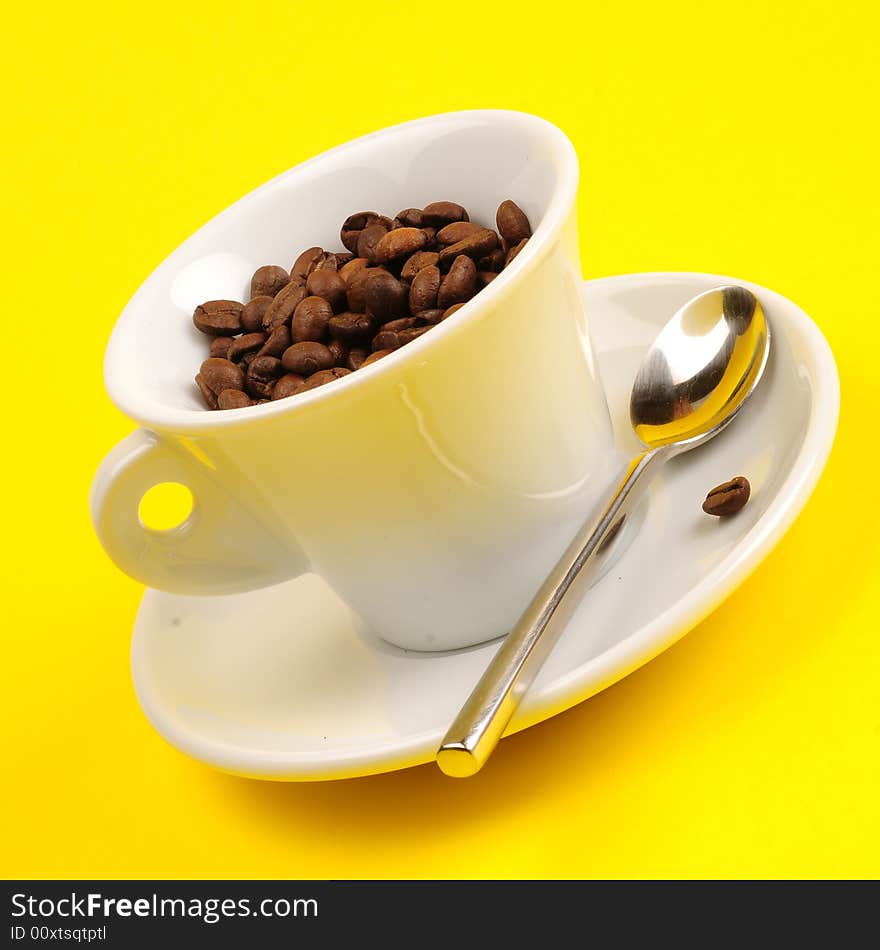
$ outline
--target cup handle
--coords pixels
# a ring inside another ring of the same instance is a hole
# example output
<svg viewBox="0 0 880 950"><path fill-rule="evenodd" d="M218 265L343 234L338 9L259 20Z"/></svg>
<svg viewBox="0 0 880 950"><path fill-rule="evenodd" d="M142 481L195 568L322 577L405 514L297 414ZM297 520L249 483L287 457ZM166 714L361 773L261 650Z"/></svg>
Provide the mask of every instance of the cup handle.
<svg viewBox="0 0 880 950"><path fill-rule="evenodd" d="M122 571L148 586L175 593L190 594L227 594L263 587L286 580L308 570L308 561L295 542L273 532L248 511L211 475L211 471L168 441L150 430L138 429L118 444L101 462L91 487L90 506L96 532L107 553ZM169 530L155 530L144 525L139 516L139 503L150 487L163 482L178 482L188 487L195 498L192 511L183 523Z"/></svg>

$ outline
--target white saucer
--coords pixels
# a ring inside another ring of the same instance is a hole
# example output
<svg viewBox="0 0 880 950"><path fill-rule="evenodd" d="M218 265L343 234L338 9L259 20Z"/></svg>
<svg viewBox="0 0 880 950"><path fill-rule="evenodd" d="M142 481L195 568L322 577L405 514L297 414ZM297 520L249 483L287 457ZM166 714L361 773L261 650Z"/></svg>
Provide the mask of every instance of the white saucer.
<svg viewBox="0 0 880 950"><path fill-rule="evenodd" d="M773 330L773 352L762 387L729 430L705 447L671 462L654 482L616 562L588 592L510 727L511 733L544 720L612 684L671 645L728 596L770 552L805 504L822 470L833 441L839 408L839 384L833 357L819 330L799 308L778 294L748 282L704 274L655 273L600 279L584 284L594 340L620 445L627 454L638 446L628 424L628 391L641 355L665 320L690 297L721 283L745 283L760 297ZM156 730L181 751L220 769L254 777L294 780L341 778L386 771L430 761L448 725L496 650L497 642L449 654L411 654L359 633L348 610L317 576L308 575L266 590L213 598L179 596L147 590L138 613L132 647L132 671L139 701ZM707 490L739 473L752 483L752 500L737 517L720 520L705 515L700 507Z"/></svg>

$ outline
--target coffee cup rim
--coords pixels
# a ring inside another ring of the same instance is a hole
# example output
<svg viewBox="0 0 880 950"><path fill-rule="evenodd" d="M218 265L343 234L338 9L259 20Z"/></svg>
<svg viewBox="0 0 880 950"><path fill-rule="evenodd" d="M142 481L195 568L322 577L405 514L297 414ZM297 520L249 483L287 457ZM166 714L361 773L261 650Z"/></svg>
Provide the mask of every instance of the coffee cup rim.
<svg viewBox="0 0 880 950"><path fill-rule="evenodd" d="M342 143L290 168L253 189L207 221L165 258L141 284L119 316L106 348L104 363L105 386L111 399L118 408L134 421L154 429L192 433L221 428L260 424L272 417L303 411L323 400L339 396L355 387L369 385L407 360L417 360L430 347L458 332L469 321L477 319L481 310L501 302L537 267L550 251L576 199L579 177L578 158L573 144L563 131L546 119L521 111L488 109L447 112L392 125ZM283 179L305 174L317 164L368 143L411 129L456 122L464 118L508 122L512 120L529 127L551 147L556 169L556 178L546 210L528 242L512 263L453 315L413 341L368 366L335 381L296 396L247 407L212 412L205 409L168 406L137 391L117 364L116 353L119 344L116 331L129 318L132 305L157 277L158 273L204 231L225 215Z"/></svg>

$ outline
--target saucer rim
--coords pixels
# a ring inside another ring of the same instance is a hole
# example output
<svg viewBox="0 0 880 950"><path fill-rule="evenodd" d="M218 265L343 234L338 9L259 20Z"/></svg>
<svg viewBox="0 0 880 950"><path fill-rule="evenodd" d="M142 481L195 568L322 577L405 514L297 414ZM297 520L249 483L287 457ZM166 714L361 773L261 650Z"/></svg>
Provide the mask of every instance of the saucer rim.
<svg viewBox="0 0 880 950"><path fill-rule="evenodd" d="M801 446L788 474L763 516L702 581L631 635L585 663L555 678L525 700L504 735L511 735L565 711L620 680L673 645L730 596L769 555L795 521L814 490L832 449L839 416L840 396L839 376L833 354L822 332L806 312L784 295L751 281L724 275L685 271L652 271L607 276L583 281L584 292L608 286L647 285L678 280L740 284L782 305L774 317L774 331L778 331L780 318L785 326L787 342L807 369L813 396ZM150 723L167 742L189 756L222 771L248 777L272 780L317 781L371 775L429 762L444 730L432 728L409 736L369 743L350 751L312 751L281 755L273 750L263 750L193 734L161 703L158 692L150 690L148 666L143 659L145 635L139 622L143 599L135 622L131 648L131 670L137 699Z"/></svg>
<svg viewBox="0 0 880 950"><path fill-rule="evenodd" d="M583 695L586 699L629 674L673 645L712 612L740 586L774 550L801 512L815 489L832 449L839 419L840 401L839 375L831 348L818 326L804 310L788 297L751 281L727 275L684 271L657 271L615 275L584 281L585 288L626 281L645 283L672 279L717 281L718 285L735 284L747 287L763 300L774 299L785 306L779 312L787 329L795 331L805 345L797 357L809 365L813 394L811 409L802 444L787 476L767 511L733 549L699 584L644 626L582 667L560 676L540 692L547 705L573 689L579 670L596 667L614 670L610 679ZM506 735L519 731L575 705L571 703L537 719L527 716L515 719ZM658 633L668 625L672 632L663 639ZM778 331L779 315L774 315L774 332ZM791 332L785 336L790 346L794 343ZM652 643L648 650L639 648Z"/></svg>

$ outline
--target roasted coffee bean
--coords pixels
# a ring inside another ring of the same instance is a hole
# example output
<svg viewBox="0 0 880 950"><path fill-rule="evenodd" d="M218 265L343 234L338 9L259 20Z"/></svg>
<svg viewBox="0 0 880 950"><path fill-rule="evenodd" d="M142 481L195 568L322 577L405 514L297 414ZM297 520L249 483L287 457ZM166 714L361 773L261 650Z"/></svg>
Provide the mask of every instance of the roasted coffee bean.
<svg viewBox="0 0 880 950"><path fill-rule="evenodd" d="M313 296L307 296L298 305L293 315L291 327L291 338L294 343L309 341L321 341L324 335L333 312L330 303L321 297Z"/></svg>
<svg viewBox="0 0 880 950"><path fill-rule="evenodd" d="M305 392L350 374L351 371L346 368L340 367L333 368L324 370L317 372L311 376L298 388L297 393Z"/></svg>
<svg viewBox="0 0 880 950"><path fill-rule="evenodd" d="M264 401L270 399L274 383L272 380L261 380L248 374L245 378L245 391L254 399L256 404L259 404L260 400Z"/></svg>
<svg viewBox="0 0 880 950"><path fill-rule="evenodd" d="M496 221L497 229L500 234L511 247L531 236L532 232L528 218L524 213L511 199L502 202L496 213Z"/></svg>
<svg viewBox="0 0 880 950"><path fill-rule="evenodd" d="M376 324L372 317L363 313L345 312L334 316L329 320L328 327L330 334L345 345L354 346L367 343L375 332Z"/></svg>
<svg viewBox="0 0 880 950"><path fill-rule="evenodd" d="M300 342L292 345L284 353L281 359L283 368L289 373L294 373L307 378L317 371L331 368L335 363L334 357L330 350L322 344L317 342Z"/></svg>
<svg viewBox="0 0 880 950"><path fill-rule="evenodd" d="M448 308L453 304L469 300L474 294L476 290L476 267L472 259L465 255L459 255L454 261L449 271L442 280L438 293L437 304L439 308Z"/></svg>
<svg viewBox="0 0 880 950"><path fill-rule="evenodd" d="M258 356L268 356L280 358L285 350L291 345L291 337L290 330L285 324L276 328L270 333L263 346L258 352Z"/></svg>
<svg viewBox="0 0 880 950"><path fill-rule="evenodd" d="M282 362L277 358L266 356L258 356L252 362L249 369L250 376L260 379L277 379L282 373Z"/></svg>
<svg viewBox="0 0 880 950"><path fill-rule="evenodd" d="M234 336L241 332L241 320L243 305L237 301L225 300L211 300L196 307L193 316L193 322L197 329L204 333L215 336Z"/></svg>
<svg viewBox="0 0 880 950"><path fill-rule="evenodd" d="M219 358L208 358L201 365L199 374L213 393L217 395L225 389L243 389L244 374L239 366L227 359Z"/></svg>
<svg viewBox="0 0 880 950"><path fill-rule="evenodd" d="M290 325L294 313L297 307L306 298L306 291L304 286L292 281L277 295L264 313L262 323L263 330L270 333L279 326Z"/></svg>
<svg viewBox="0 0 880 950"><path fill-rule="evenodd" d="M347 286L345 281L335 270L325 269L316 269L309 275L306 285L307 295L321 297L329 302L334 312L339 312L345 309Z"/></svg>
<svg viewBox="0 0 880 950"><path fill-rule="evenodd" d="M422 311L436 309L438 302L438 294L441 283L441 272L437 266L428 266L419 270L412 282L409 292L409 305L412 313L416 314Z"/></svg>
<svg viewBox="0 0 880 950"><path fill-rule="evenodd" d="M345 365L350 370L355 371L360 368L370 354L369 349L358 347L354 347L349 350L347 359Z"/></svg>
<svg viewBox="0 0 880 950"><path fill-rule="evenodd" d="M486 230L483 226L477 223L469 221L458 221L449 224L437 231L436 236L437 243L445 247L456 243L474 234Z"/></svg>
<svg viewBox="0 0 880 950"><path fill-rule="evenodd" d="M444 270L460 255L466 255L471 258L476 259L482 258L493 251L498 245L498 235L490 229L482 228L459 241L442 249L439 254L438 266Z"/></svg>
<svg viewBox="0 0 880 950"><path fill-rule="evenodd" d="M505 261L505 267L510 265L510 264L522 250L525 246L529 238L524 238L519 242L513 246L506 252Z"/></svg>
<svg viewBox="0 0 880 950"><path fill-rule="evenodd" d="M369 224L374 222L378 217L377 212L359 212L349 216L344 222L340 230L340 239L342 243L350 252L357 253L357 242L361 232Z"/></svg>
<svg viewBox="0 0 880 950"><path fill-rule="evenodd" d="M282 361L274 357L258 356L252 360L245 377L245 384L243 388L254 398L271 398L272 389L276 381L283 373Z"/></svg>
<svg viewBox="0 0 880 950"><path fill-rule="evenodd" d="M423 224L423 213L420 209L414 208L408 208L401 211L395 216L395 220L399 221L401 227L406 227L421 228Z"/></svg>
<svg viewBox="0 0 880 950"><path fill-rule="evenodd" d="M478 270L476 276L477 292L482 289L494 280L494 279L500 275L492 271L486 271Z"/></svg>
<svg viewBox="0 0 880 950"><path fill-rule="evenodd" d="M285 398L294 394L301 384L305 381L303 377L293 373L287 373L279 379L274 385L272 391L271 399L274 400Z"/></svg>
<svg viewBox="0 0 880 950"><path fill-rule="evenodd" d="M379 327L379 332L383 331L398 332L414 327L417 322L417 317L404 317L395 319L384 324Z"/></svg>
<svg viewBox="0 0 880 950"><path fill-rule="evenodd" d="M469 221L468 212L460 205L449 201L440 201L428 204L423 210L423 225L431 227L440 228L457 221Z"/></svg>
<svg viewBox="0 0 880 950"><path fill-rule="evenodd" d="M396 332L388 330L383 330L376 334L372 341L371 345L372 351L391 351L399 348L400 344L399 336Z"/></svg>
<svg viewBox="0 0 880 950"><path fill-rule="evenodd" d="M347 295L348 310L354 312L366 312L366 281L374 274L381 272L388 273L385 268L373 267L364 267L353 273L348 280Z"/></svg>
<svg viewBox="0 0 880 950"><path fill-rule="evenodd" d="M348 348L343 342L336 338L332 338L326 345L333 356L334 360L334 365L339 366L347 366L347 361L349 352Z"/></svg>
<svg viewBox="0 0 880 950"><path fill-rule="evenodd" d="M734 514L741 510L749 500L751 490L749 481L744 476L736 476L731 480L712 489L708 494L702 506L703 511L713 516L726 516Z"/></svg>
<svg viewBox="0 0 880 950"><path fill-rule="evenodd" d="M317 271L326 270L335 272L341 266L338 255L334 252L329 252L325 251L322 255L315 260L309 271L309 275Z"/></svg>
<svg viewBox="0 0 880 950"><path fill-rule="evenodd" d="M241 320L242 331L246 333L257 332L261 331L263 327L262 322L265 313L273 302L273 296L261 295L252 298L243 308Z"/></svg>
<svg viewBox="0 0 880 950"><path fill-rule="evenodd" d="M427 332L431 329L431 326L425 326L421 327L414 327L398 332L398 339L401 346L405 345L415 339Z"/></svg>
<svg viewBox="0 0 880 950"><path fill-rule="evenodd" d="M195 381L204 399L206 404L210 410L216 410L219 408L217 398L205 381L201 373L195 376Z"/></svg>
<svg viewBox="0 0 880 950"><path fill-rule="evenodd" d="M389 231L378 241L373 250L374 258L377 263L384 263L401 258L405 258L423 249L427 241L426 236L421 229L410 227L403 227Z"/></svg>
<svg viewBox="0 0 880 950"><path fill-rule="evenodd" d="M341 242L350 252L357 253L357 246L360 235L364 229L373 224L380 223L384 225L386 231L391 229L392 223L390 219L371 211L366 212L359 212L348 217L343 224L340 233Z"/></svg>
<svg viewBox="0 0 880 950"><path fill-rule="evenodd" d="M360 272L369 265L369 261L365 258L353 257L351 261L344 265L339 271L339 275L348 284L354 276Z"/></svg>
<svg viewBox="0 0 880 950"><path fill-rule="evenodd" d="M438 253L431 251L418 251L407 259L401 271L400 280L406 283L411 283L419 271L425 267L436 265L439 258Z"/></svg>
<svg viewBox="0 0 880 950"><path fill-rule="evenodd" d="M274 356L257 356L252 360L249 370L250 375L257 379L277 379L281 374L281 360Z"/></svg>
<svg viewBox="0 0 880 950"><path fill-rule="evenodd" d="M264 355L259 351L244 354L239 361L238 364L242 369L245 374L249 366L253 359L260 355Z"/></svg>
<svg viewBox="0 0 880 950"><path fill-rule="evenodd" d="M357 256L366 258L371 263L379 263L376 259L376 247L382 238L387 234L390 229L380 222L376 222L366 227L360 234L358 238L357 249Z"/></svg>
<svg viewBox="0 0 880 950"><path fill-rule="evenodd" d="M252 405L250 397L243 391L235 389L226 389L221 392L218 397L218 408L223 410L242 408Z"/></svg>
<svg viewBox="0 0 880 950"><path fill-rule="evenodd" d="M335 258L337 271L341 270L346 264L350 263L355 259L355 255L352 253L347 251L343 252L337 251L333 255Z"/></svg>
<svg viewBox="0 0 880 950"><path fill-rule="evenodd" d="M408 292L406 286L390 274L386 272L374 272L367 279L364 285L366 310L377 319L379 323L383 323L394 318L407 315L408 309Z"/></svg>
<svg viewBox="0 0 880 950"><path fill-rule="evenodd" d="M230 348L234 342L234 338L230 337L217 337L211 342L209 353L210 357L227 359Z"/></svg>
<svg viewBox="0 0 880 950"><path fill-rule="evenodd" d="M254 273L251 280L251 299L262 296L274 297L278 292L286 286L290 279L290 275L284 268L274 265L265 265L257 269Z"/></svg>
<svg viewBox="0 0 880 950"><path fill-rule="evenodd" d="M316 263L323 258L326 252L320 247L316 246L307 249L300 254L294 263L291 269L291 277L297 276L304 279L311 273Z"/></svg>
<svg viewBox="0 0 880 950"><path fill-rule="evenodd" d="M394 350L390 349L373 351L361 364L360 368L363 368L390 354Z"/></svg>
<svg viewBox="0 0 880 950"><path fill-rule="evenodd" d="M457 303L448 308L443 312L442 319L446 319L451 316L456 312L462 307L464 306L464 303Z"/></svg>
<svg viewBox="0 0 880 950"><path fill-rule="evenodd" d="M478 260L477 263L478 270L500 273L504 266L505 260L505 252L500 246L488 255Z"/></svg>
<svg viewBox="0 0 880 950"><path fill-rule="evenodd" d="M267 339L267 334L262 332L246 334L235 339L229 348L226 358L236 363L247 353L260 351Z"/></svg>
<svg viewBox="0 0 880 950"><path fill-rule="evenodd" d="M420 311L417 316L418 325L435 325L443 319L444 311L441 309L433 309L429 310Z"/></svg>

